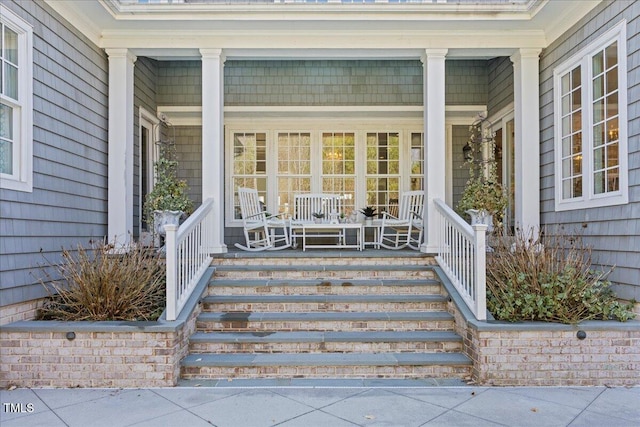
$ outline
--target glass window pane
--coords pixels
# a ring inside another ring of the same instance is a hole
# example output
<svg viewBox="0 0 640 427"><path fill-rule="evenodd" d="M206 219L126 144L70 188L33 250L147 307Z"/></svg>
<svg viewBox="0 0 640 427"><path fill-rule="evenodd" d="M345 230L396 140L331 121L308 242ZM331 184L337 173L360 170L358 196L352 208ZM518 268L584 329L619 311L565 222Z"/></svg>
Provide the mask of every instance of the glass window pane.
<svg viewBox="0 0 640 427"><path fill-rule="evenodd" d="M4 104L0 104L0 137L6 139L13 140L13 108L9 107L10 106Z"/></svg>
<svg viewBox="0 0 640 427"><path fill-rule="evenodd" d="M606 114L607 118L610 118L618 115L618 93L617 91L609 95L606 99Z"/></svg>
<svg viewBox="0 0 640 427"><path fill-rule="evenodd" d="M617 54L617 42L614 42L605 49L606 65L607 69L617 65L618 61Z"/></svg>
<svg viewBox="0 0 640 427"><path fill-rule="evenodd" d="M608 120L606 125L607 129L607 142L617 141L619 137L618 126L618 119L617 117L610 120Z"/></svg>
<svg viewBox="0 0 640 427"><path fill-rule="evenodd" d="M9 174L9 175L13 174L13 146L12 142L6 140L0 139L0 173Z"/></svg>
<svg viewBox="0 0 640 427"><path fill-rule="evenodd" d="M576 132L582 129L582 118L581 111L579 110L575 112L574 112L572 116L572 132Z"/></svg>
<svg viewBox="0 0 640 427"><path fill-rule="evenodd" d="M576 177L573 181L573 197L581 197L583 192L582 190L583 182L582 177Z"/></svg>
<svg viewBox="0 0 640 427"><path fill-rule="evenodd" d="M568 73L561 77L561 93L563 94L567 94L571 89L571 75L572 74Z"/></svg>
<svg viewBox="0 0 640 427"><path fill-rule="evenodd" d="M18 34L9 28L5 26L4 41L4 56L5 60L9 61L16 66L18 63Z"/></svg>
<svg viewBox="0 0 640 427"><path fill-rule="evenodd" d="M594 193L597 194L601 194L605 192L605 187L606 183L605 180L606 176L603 170L594 174Z"/></svg>
<svg viewBox="0 0 640 427"><path fill-rule="evenodd" d="M571 134L571 116L567 116L562 119L562 135L567 135Z"/></svg>
<svg viewBox="0 0 640 427"><path fill-rule="evenodd" d="M617 90L618 88L618 68L616 67L607 72L606 75L606 87L607 93L610 93Z"/></svg>
<svg viewBox="0 0 640 427"><path fill-rule="evenodd" d="M581 67L579 66L572 70L572 75L571 80L572 78L572 84L571 88L572 90L577 88L581 86Z"/></svg>
<svg viewBox="0 0 640 427"><path fill-rule="evenodd" d="M572 100L573 104L572 105L572 110L576 110L581 108L582 99L581 101L581 90L575 90L572 94Z"/></svg>
<svg viewBox="0 0 640 427"><path fill-rule="evenodd" d="M562 157L566 157L570 155L571 153L571 139L570 137L566 137L562 139Z"/></svg>
<svg viewBox="0 0 640 427"><path fill-rule="evenodd" d="M562 198L565 199L571 198L573 197L572 186L572 181L571 179L567 179L562 181Z"/></svg>
<svg viewBox="0 0 640 427"><path fill-rule="evenodd" d="M582 155L576 155L574 156L573 157L573 165L572 163L573 171L573 175L580 175L582 172Z"/></svg>
<svg viewBox="0 0 640 427"><path fill-rule="evenodd" d="M607 179L608 191L618 191L619 189L619 168L616 168L609 170L607 174Z"/></svg>
<svg viewBox="0 0 640 427"><path fill-rule="evenodd" d="M593 141L594 147L597 147L605 143L605 138L604 123L599 123L598 125L594 126L593 131Z"/></svg>
<svg viewBox="0 0 640 427"><path fill-rule="evenodd" d="M593 120L595 124L604 120L604 98L601 98L601 99L594 102L593 105Z"/></svg>
<svg viewBox="0 0 640 427"><path fill-rule="evenodd" d="M571 100L572 100L571 96L567 95L562 97L562 109L561 114L565 115L571 111Z"/></svg>
<svg viewBox="0 0 640 427"><path fill-rule="evenodd" d="M604 94L604 79L603 75L600 75L600 76L594 79L593 82L593 95L594 99L601 98Z"/></svg>
<svg viewBox="0 0 640 427"><path fill-rule="evenodd" d="M18 100L18 71L17 67L5 63L4 79L4 90L3 94L13 99Z"/></svg>
<svg viewBox="0 0 640 427"><path fill-rule="evenodd" d="M595 56L594 54L592 61L593 75L597 75L603 72L604 70L604 65L603 54L602 52L598 52Z"/></svg>
<svg viewBox="0 0 640 427"><path fill-rule="evenodd" d="M608 146L607 147L607 167L610 168L617 166L618 166L619 162L618 147L618 143L614 143Z"/></svg>
<svg viewBox="0 0 640 427"><path fill-rule="evenodd" d="M594 170L600 170L604 168L604 149L605 148L602 147L598 148L593 151L594 155Z"/></svg>
<svg viewBox="0 0 640 427"><path fill-rule="evenodd" d="M566 177L570 177L572 176L571 169L571 160L569 157L568 159L564 159L562 162L562 176L566 178Z"/></svg>
<svg viewBox="0 0 640 427"><path fill-rule="evenodd" d="M581 133L577 133L572 136L572 154L577 154L582 152L582 135Z"/></svg>

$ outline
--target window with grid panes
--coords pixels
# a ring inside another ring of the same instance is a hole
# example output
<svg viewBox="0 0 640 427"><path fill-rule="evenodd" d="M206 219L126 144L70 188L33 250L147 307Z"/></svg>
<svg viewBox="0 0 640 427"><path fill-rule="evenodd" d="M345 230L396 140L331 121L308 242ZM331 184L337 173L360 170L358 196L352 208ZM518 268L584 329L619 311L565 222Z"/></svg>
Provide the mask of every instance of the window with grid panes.
<svg viewBox="0 0 640 427"><path fill-rule="evenodd" d="M410 160L410 191L423 190L424 174L424 154L423 133L411 133Z"/></svg>
<svg viewBox="0 0 640 427"><path fill-rule="evenodd" d="M32 191L32 78L32 29L27 23L4 6L0 4L0 188L27 191Z"/></svg>
<svg viewBox="0 0 640 427"><path fill-rule="evenodd" d="M355 157L356 153L355 144L355 133L322 133L322 192L341 195L343 198L342 206L344 211L339 213L349 216L355 208L356 190L356 182Z"/></svg>
<svg viewBox="0 0 640 427"><path fill-rule="evenodd" d="M268 182L266 172L266 158L267 154L266 133L233 133L233 157L232 174L234 201L234 219L241 219L239 201L237 195L238 188L245 187L256 189L260 197L260 201L266 205L267 188Z"/></svg>
<svg viewBox="0 0 640 427"><path fill-rule="evenodd" d="M293 133L280 132L277 137L278 167L277 174L278 196L278 212L288 215L292 214L294 200L293 199L295 194L311 192L311 138L310 133Z"/></svg>
<svg viewBox="0 0 640 427"><path fill-rule="evenodd" d="M378 212L388 210L389 200L399 200L401 172L400 171L400 146L399 135L396 131L395 133L367 133L366 138L366 202L367 206L373 206L377 208Z"/></svg>
<svg viewBox="0 0 640 427"><path fill-rule="evenodd" d="M557 69L554 74L554 83L556 91L557 114L556 121L557 148L556 159L556 209L560 210L621 204L628 202L627 177L626 101L626 91L620 89L626 87L626 47L625 24L623 23L593 42L590 46Z"/></svg>

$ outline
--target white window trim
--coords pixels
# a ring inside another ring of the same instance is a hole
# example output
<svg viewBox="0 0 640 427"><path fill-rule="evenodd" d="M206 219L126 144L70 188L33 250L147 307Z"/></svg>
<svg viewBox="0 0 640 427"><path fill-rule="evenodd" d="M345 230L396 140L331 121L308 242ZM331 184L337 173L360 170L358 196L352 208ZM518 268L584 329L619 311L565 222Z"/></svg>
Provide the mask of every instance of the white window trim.
<svg viewBox="0 0 640 427"><path fill-rule="evenodd" d="M33 31L32 26L3 5L0 5L0 16L3 23L18 33L18 41L19 61L18 65L19 73L18 89L19 99L17 104L12 99L2 97L3 101L20 111L13 120L19 121L19 125L15 127L17 147L14 151L14 156L18 156L17 168L12 175L0 174L0 188L4 189L28 192L33 192L33 55Z"/></svg>
<svg viewBox="0 0 640 427"><path fill-rule="evenodd" d="M570 58L554 70L554 111L555 189L555 211L562 211L618 205L628 203L628 176L627 75L626 20L623 20ZM602 194L593 194L592 121L592 115L590 105L593 98L591 79L592 73L591 59L593 55L615 41L618 42L619 87L618 92L619 116L619 191ZM583 116L583 193L581 197L566 199L562 199L561 102L561 84L560 80L563 75L577 66L581 66L583 87L582 92Z"/></svg>

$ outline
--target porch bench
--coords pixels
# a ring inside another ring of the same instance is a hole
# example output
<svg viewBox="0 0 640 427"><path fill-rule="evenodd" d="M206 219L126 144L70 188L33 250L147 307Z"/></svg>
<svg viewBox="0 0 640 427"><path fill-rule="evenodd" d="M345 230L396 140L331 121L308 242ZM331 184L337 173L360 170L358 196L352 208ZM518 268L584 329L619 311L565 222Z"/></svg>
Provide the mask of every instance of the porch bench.
<svg viewBox="0 0 640 427"><path fill-rule="evenodd" d="M310 234L310 230L305 230L305 226L311 224L337 222L342 208L342 197L336 194L320 193L294 194L294 203L292 216L290 220L290 236L292 244L296 247L298 239L302 237L329 238L337 238L337 245L343 245L345 238L345 229L336 227L318 228L314 227L314 233Z"/></svg>

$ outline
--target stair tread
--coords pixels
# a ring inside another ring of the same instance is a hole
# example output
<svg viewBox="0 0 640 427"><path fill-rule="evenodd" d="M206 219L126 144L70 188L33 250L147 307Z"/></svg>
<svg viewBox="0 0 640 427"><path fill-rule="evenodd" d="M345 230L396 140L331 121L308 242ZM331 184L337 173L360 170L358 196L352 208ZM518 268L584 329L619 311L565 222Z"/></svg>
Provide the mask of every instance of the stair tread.
<svg viewBox="0 0 640 427"><path fill-rule="evenodd" d="M453 316L447 312L443 311L424 312L420 311L414 312L203 312L198 317L198 321L250 321L254 322L265 321L328 321L335 320L358 321L374 321L378 320L389 321L416 320L454 320Z"/></svg>
<svg viewBox="0 0 640 427"><path fill-rule="evenodd" d="M215 278L209 282L209 287L227 287L231 286L240 287L296 286L331 286L342 287L347 285L360 286L414 286L439 285L440 281L436 279L338 279L340 280L332 279L237 279Z"/></svg>
<svg viewBox="0 0 640 427"><path fill-rule="evenodd" d="M245 366L339 366L405 366L428 365L472 365L471 361L466 355L456 352L446 353L439 353L260 353L256 354L248 353L216 354L190 354L183 359L182 365L186 367L211 366L226 366L230 367Z"/></svg>
<svg viewBox="0 0 640 427"><path fill-rule="evenodd" d="M347 295L325 294L319 295L315 294L313 295L225 295L219 296L217 295L204 297L203 301L207 303L227 303L231 302L248 303L261 303L284 302L296 303L301 302L315 302L319 303L332 302L347 302L356 303L379 302L444 302L448 300L445 296L433 294L404 294L364 295Z"/></svg>
<svg viewBox="0 0 640 427"><path fill-rule="evenodd" d="M315 343L322 342L409 342L462 341L461 337L454 332L440 331L370 331L363 332L309 331L280 332L260 331L262 332L198 332L191 336L191 342L208 343L274 343L297 342Z"/></svg>

